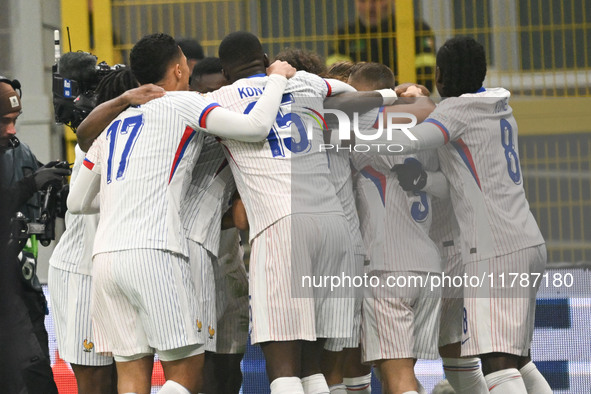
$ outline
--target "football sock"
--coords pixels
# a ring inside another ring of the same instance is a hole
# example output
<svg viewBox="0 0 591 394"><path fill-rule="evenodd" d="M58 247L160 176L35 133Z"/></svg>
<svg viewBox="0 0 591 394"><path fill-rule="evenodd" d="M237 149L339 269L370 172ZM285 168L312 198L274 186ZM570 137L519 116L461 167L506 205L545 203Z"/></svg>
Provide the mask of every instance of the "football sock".
<svg viewBox="0 0 591 394"><path fill-rule="evenodd" d="M479 359L474 357L475 358L443 358L443 366L446 378L457 394L483 394L488 393L488 387L479 364Z"/></svg>
<svg viewBox="0 0 591 394"><path fill-rule="evenodd" d="M343 381L347 389L347 393L366 394L371 394L371 373L361 376L350 378L344 378Z"/></svg>
<svg viewBox="0 0 591 394"><path fill-rule="evenodd" d="M272 381L270 385L271 390L271 394L304 394L304 389L303 389L301 381L299 377L280 377Z"/></svg>
<svg viewBox="0 0 591 394"><path fill-rule="evenodd" d="M485 376L485 379L487 383L489 392L495 394L527 394L527 390L521 375L516 368L510 368L491 373Z"/></svg>
<svg viewBox="0 0 591 394"><path fill-rule="evenodd" d="M326 381L323 374L316 374L314 375L308 376L301 379L302 384L305 394L327 394L330 392Z"/></svg>
<svg viewBox="0 0 591 394"><path fill-rule="evenodd" d="M531 361L519 370L521 374L528 393L533 394L552 394L552 390L548 383L532 361Z"/></svg>

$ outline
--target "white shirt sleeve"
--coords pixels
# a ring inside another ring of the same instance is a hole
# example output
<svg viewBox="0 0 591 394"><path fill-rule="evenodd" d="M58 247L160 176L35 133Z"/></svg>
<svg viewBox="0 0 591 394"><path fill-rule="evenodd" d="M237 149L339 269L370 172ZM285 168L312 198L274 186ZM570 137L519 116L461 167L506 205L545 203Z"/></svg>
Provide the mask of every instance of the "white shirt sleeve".
<svg viewBox="0 0 591 394"><path fill-rule="evenodd" d="M330 96L348 92L356 92L357 90L352 86L346 83L339 80L333 79L325 79L325 81L329 89L327 96L330 97Z"/></svg>
<svg viewBox="0 0 591 394"><path fill-rule="evenodd" d="M398 129L394 127L389 133L385 126L380 136L374 135L371 140L363 141L357 135L356 140L357 143L363 142L367 144L370 148L369 152L390 155L405 155L429 149L435 149L442 146L449 141L444 135L441 129L435 124L425 121L419 125L411 128ZM391 148L394 145L396 149Z"/></svg>
<svg viewBox="0 0 591 394"><path fill-rule="evenodd" d="M280 107L283 92L287 84L287 79L283 76L272 74L268 79L266 86L262 95L251 112L247 115L236 113L220 107L216 107L212 109L205 120L205 125L207 132L223 138L232 139L247 142L256 142L263 141L268 135L276 119L276 115Z"/></svg>
<svg viewBox="0 0 591 394"><path fill-rule="evenodd" d="M67 206L69 211L74 214L89 214L98 213L100 204L97 197L100 190L100 170L96 169L99 165L94 165L92 171L85 163L81 168L77 177L70 190L67 200Z"/></svg>
<svg viewBox="0 0 591 394"><path fill-rule="evenodd" d="M100 204L98 194L100 190L101 170L99 161L100 153L100 147L101 141L99 136L93 143L86 156L74 182L72 182L69 194L67 200L67 207L71 214L87 214L98 213Z"/></svg>
<svg viewBox="0 0 591 394"><path fill-rule="evenodd" d="M444 174L440 171L433 172L429 171L426 171L427 175L427 181L423 191L431 195L439 198L446 199L450 198L450 193L449 184Z"/></svg>

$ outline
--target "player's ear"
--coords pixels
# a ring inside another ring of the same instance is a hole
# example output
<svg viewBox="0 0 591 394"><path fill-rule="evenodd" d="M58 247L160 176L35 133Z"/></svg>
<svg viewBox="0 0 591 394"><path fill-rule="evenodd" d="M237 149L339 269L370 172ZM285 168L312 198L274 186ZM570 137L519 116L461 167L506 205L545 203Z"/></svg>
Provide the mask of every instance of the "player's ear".
<svg viewBox="0 0 591 394"><path fill-rule="evenodd" d="M440 68L437 65L435 72L435 79L436 83L442 84L441 83L443 82Z"/></svg>
<svg viewBox="0 0 591 394"><path fill-rule="evenodd" d="M174 67L174 72L173 72L176 79L179 80L181 78L182 74L181 67L179 63L177 63Z"/></svg>
<svg viewBox="0 0 591 394"><path fill-rule="evenodd" d="M265 53L263 57L264 61L264 65L265 67L269 67L270 63L268 55Z"/></svg>
<svg viewBox="0 0 591 394"><path fill-rule="evenodd" d="M230 81L230 77L226 70L225 69L221 69L223 70L221 71L224 78L228 81Z"/></svg>

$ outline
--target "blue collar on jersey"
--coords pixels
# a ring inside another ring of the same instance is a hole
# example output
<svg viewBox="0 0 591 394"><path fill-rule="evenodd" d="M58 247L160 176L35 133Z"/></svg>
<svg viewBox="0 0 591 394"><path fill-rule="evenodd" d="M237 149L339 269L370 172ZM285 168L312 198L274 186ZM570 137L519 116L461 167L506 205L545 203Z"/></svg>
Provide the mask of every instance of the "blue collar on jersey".
<svg viewBox="0 0 591 394"><path fill-rule="evenodd" d="M247 78L247 79L252 78L259 77L263 77L268 76L264 73L260 73L258 74L252 75L248 77Z"/></svg>
<svg viewBox="0 0 591 394"><path fill-rule="evenodd" d="M475 92L477 93L481 93L486 91L487 90L483 87L482 87Z"/></svg>

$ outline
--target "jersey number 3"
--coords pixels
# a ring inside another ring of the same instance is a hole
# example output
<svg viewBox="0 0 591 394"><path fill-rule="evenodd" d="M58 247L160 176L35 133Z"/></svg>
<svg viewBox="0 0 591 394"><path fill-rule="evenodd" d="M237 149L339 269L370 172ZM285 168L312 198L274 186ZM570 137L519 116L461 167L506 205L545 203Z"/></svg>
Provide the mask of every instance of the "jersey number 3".
<svg viewBox="0 0 591 394"><path fill-rule="evenodd" d="M114 156L116 151L121 151L121 155L119 158L115 180L119 181L124 179L129 157L133 150L134 145L141 131L143 124L143 114L129 117L122 120L118 120L112 123L108 129L106 137L109 144L109 154L107 164L107 184L111 183L113 174L113 166ZM122 151L117 149L117 144L124 144Z"/></svg>

